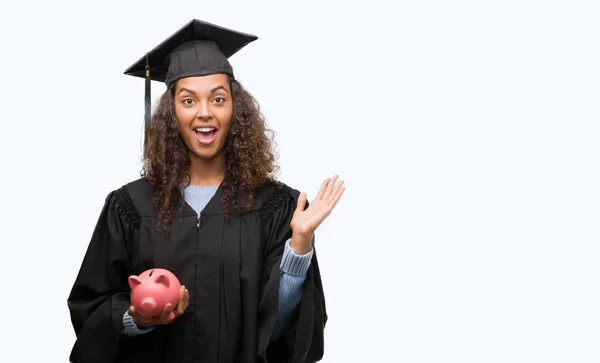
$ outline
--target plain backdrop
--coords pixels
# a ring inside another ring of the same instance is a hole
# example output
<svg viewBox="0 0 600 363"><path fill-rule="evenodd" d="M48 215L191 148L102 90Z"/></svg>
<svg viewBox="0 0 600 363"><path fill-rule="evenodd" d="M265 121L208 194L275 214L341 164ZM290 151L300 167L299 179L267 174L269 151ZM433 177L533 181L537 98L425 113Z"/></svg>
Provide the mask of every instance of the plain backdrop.
<svg viewBox="0 0 600 363"><path fill-rule="evenodd" d="M1 261L2 277L0 362L66 362L75 338L66 301L105 198L110 191L139 177L144 107L144 80L123 75L123 70L194 17L261 37L231 59L238 78L258 100L270 127L276 131L281 180L313 197L323 179L338 172L349 188L335 210L316 233L329 315L324 362L461 362L600 362L600 319L599 260L600 174L599 169L600 9L596 1L295 1L218 2L214 1L2 1L0 7L0 53ZM166 87L156 82L152 97L155 102Z"/></svg>

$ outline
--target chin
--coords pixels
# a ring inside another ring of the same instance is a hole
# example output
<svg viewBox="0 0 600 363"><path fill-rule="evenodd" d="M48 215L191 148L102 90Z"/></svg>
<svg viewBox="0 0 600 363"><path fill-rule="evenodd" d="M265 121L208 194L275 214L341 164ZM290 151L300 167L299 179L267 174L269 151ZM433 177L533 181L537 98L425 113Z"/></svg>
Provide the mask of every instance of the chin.
<svg viewBox="0 0 600 363"><path fill-rule="evenodd" d="M206 160L211 160L216 158L221 154L220 149L219 149L212 147L209 149L203 148L201 149L196 146L190 149L195 158Z"/></svg>

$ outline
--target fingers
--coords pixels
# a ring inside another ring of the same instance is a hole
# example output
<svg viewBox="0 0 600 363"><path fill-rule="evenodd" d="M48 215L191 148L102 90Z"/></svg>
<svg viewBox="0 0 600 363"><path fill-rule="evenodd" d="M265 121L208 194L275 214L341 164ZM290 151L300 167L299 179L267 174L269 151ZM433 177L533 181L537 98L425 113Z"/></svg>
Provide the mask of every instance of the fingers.
<svg viewBox="0 0 600 363"><path fill-rule="evenodd" d="M163 310L163 311L160 316L159 320L164 324L170 323L173 319L174 317L172 313L173 313L173 308L172 304L168 303Z"/></svg>
<svg viewBox="0 0 600 363"><path fill-rule="evenodd" d="M339 201L340 194L339 194L342 189L344 182L342 179L340 182L335 185L332 192L326 200L328 204L332 204L333 201L334 203L336 196Z"/></svg>
<svg viewBox="0 0 600 363"><path fill-rule="evenodd" d="M148 319L143 317L136 311L135 307L131 306L130 307L128 311L129 315L131 316L135 323L139 328L144 328L153 325L151 319Z"/></svg>
<svg viewBox="0 0 600 363"><path fill-rule="evenodd" d="M335 207L343 194L346 188L345 187L341 187L334 195L332 199L331 210Z"/></svg>
<svg viewBox="0 0 600 363"><path fill-rule="evenodd" d="M189 293L185 286L181 286L180 292L180 296L179 301L175 310L175 317L178 317L182 315L188 307L189 305Z"/></svg>
<svg viewBox="0 0 600 363"><path fill-rule="evenodd" d="M328 178L324 180L316 196L316 199L322 199L325 192L325 190L328 184L330 179Z"/></svg>
<svg viewBox="0 0 600 363"><path fill-rule="evenodd" d="M339 175L335 174L332 178L330 178L328 183L327 184L323 195L321 199L328 200L332 192L332 191L337 179L338 179Z"/></svg>
<svg viewBox="0 0 600 363"><path fill-rule="evenodd" d="M128 311L129 315L133 318L136 323L139 321L142 321L142 318L140 314L139 315L135 308L136 307L130 306L129 310Z"/></svg>
<svg viewBox="0 0 600 363"><path fill-rule="evenodd" d="M302 211L303 211L306 204L306 198L307 200L306 193L302 192L303 193L300 193L297 203L297 210Z"/></svg>

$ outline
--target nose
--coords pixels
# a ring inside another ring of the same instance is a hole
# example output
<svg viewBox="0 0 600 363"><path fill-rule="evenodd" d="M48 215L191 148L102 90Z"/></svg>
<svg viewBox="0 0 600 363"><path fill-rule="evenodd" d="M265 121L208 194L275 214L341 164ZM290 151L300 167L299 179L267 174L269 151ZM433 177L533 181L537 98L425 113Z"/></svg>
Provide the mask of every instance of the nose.
<svg viewBox="0 0 600 363"><path fill-rule="evenodd" d="M212 118L212 115L209 107L208 102L199 102L198 110L197 113L196 118L204 120L208 120Z"/></svg>

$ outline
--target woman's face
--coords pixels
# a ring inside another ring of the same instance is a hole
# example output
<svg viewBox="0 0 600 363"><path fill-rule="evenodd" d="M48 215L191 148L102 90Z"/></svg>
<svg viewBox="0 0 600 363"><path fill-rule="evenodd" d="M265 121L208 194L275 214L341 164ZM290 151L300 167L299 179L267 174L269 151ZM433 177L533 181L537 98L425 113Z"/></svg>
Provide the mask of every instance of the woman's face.
<svg viewBox="0 0 600 363"><path fill-rule="evenodd" d="M228 76L223 73L205 76L183 78L177 82L174 96L175 112L178 122L180 134L192 154L201 159L211 159L218 155L224 146L230 127L233 110L233 101Z"/></svg>

